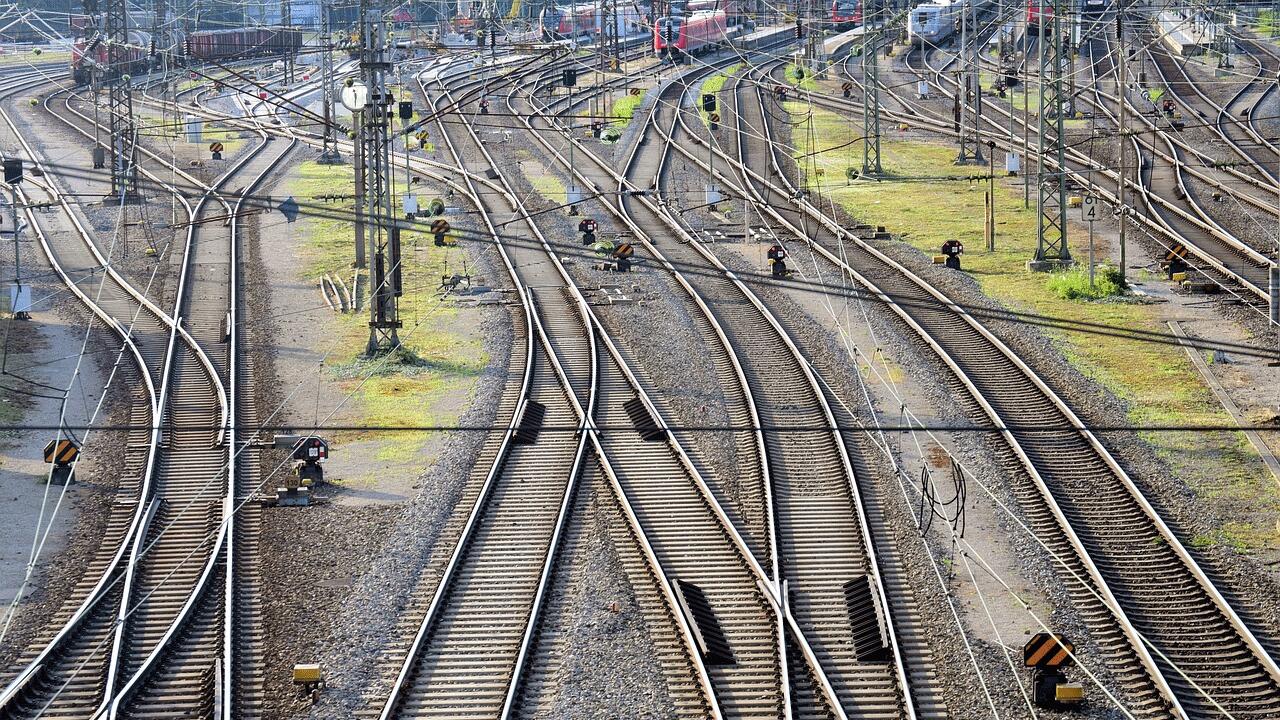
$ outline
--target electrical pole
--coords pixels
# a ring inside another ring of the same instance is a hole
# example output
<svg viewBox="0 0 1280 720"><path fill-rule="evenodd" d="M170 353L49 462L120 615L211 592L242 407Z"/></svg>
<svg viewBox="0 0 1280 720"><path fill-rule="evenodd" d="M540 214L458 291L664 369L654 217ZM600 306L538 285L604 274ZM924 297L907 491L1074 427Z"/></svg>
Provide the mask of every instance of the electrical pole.
<svg viewBox="0 0 1280 720"><path fill-rule="evenodd" d="M284 65L284 81L286 85L292 85L295 80L295 69L296 59L291 49L286 49L283 59ZM291 0L281 0L281 25L287 28L293 27L291 4Z"/></svg>
<svg viewBox="0 0 1280 720"><path fill-rule="evenodd" d="M1067 239L1066 210L1066 185L1064 139L1064 118L1066 106L1064 94L1064 77L1069 59L1064 53L1063 27L1068 27L1063 21L1066 8L1064 0L1054 0L1053 18L1039 17L1041 37L1040 68L1041 88L1039 109L1038 168L1039 192L1038 200L1037 249L1029 268L1037 270L1047 270L1070 265L1071 259ZM1049 161L1050 155L1056 163L1052 168Z"/></svg>
<svg viewBox="0 0 1280 720"><path fill-rule="evenodd" d="M1269 267L1269 318L1272 325L1280 326L1280 204L1277 205L1277 245L1276 258ZM1280 73L1278 73L1276 79L1277 84L1280 85ZM1280 184L1276 184L1277 194L1280 195ZM1280 173L1280 159L1276 170Z"/></svg>
<svg viewBox="0 0 1280 720"><path fill-rule="evenodd" d="M620 50L619 43L622 29L618 27L618 8L615 0L605 0L602 4L604 43L604 51L607 58L609 71L617 72L620 68Z"/></svg>
<svg viewBox="0 0 1280 720"><path fill-rule="evenodd" d="M30 319L29 308L30 288L24 299L20 259L19 230L19 216L18 209L19 201L18 186L22 179L22 161L16 158L11 160L5 160L5 180L10 184L11 194L11 201L10 205L13 237L14 263L14 288L12 310L14 319L24 320ZM11 172L11 166L16 166L17 172Z"/></svg>
<svg viewBox="0 0 1280 720"><path fill-rule="evenodd" d="M320 8L322 21L321 46L321 66L324 126L323 131L323 147L317 162L321 164L340 164L342 160L337 148L336 131L336 120L334 110L334 98L333 39L331 30L329 5L321 3Z"/></svg>
<svg viewBox="0 0 1280 720"><path fill-rule="evenodd" d="M1219 45L1219 67L1229 69L1234 67L1231 58L1231 48L1232 42L1227 27L1232 21L1236 11L1236 3L1232 0L1228 0L1222 4L1223 12L1219 15L1220 21L1214 25L1215 40Z"/></svg>
<svg viewBox="0 0 1280 720"><path fill-rule="evenodd" d="M353 161L355 204L354 210L355 268L367 268L365 220L365 199L364 144L362 140L363 116L363 110L357 110L352 113L352 123L356 136L353 149Z"/></svg>
<svg viewBox="0 0 1280 720"><path fill-rule="evenodd" d="M861 176L879 177L882 173L880 150L880 108L878 74L878 51L881 32L872 28L879 14L879 4L881 0L863 0L863 31L861 60L863 83L863 159Z"/></svg>
<svg viewBox="0 0 1280 720"><path fill-rule="evenodd" d="M387 27L380 8L371 8L367 2L361 2L361 75L367 90L367 100L361 113L359 139L363 152L361 168L365 206L365 233L368 238L372 263L370 303L370 335L365 354L372 356L395 350L399 344L397 333L402 324L398 315L398 298L401 293L399 231L394 217L389 132L389 114L394 101L386 85L386 77L391 68L387 46Z"/></svg>
<svg viewBox="0 0 1280 720"><path fill-rule="evenodd" d="M158 52L168 50L168 43L164 40L166 36L166 17L167 13L166 0L154 0L154 16L152 25L150 55L154 64Z"/></svg>
<svg viewBox="0 0 1280 720"><path fill-rule="evenodd" d="M1023 136L1021 165L1023 174L1024 196L1024 209L1030 208L1029 135L1030 120L1029 107L1030 76L1029 63L1029 49L1030 37L1029 26L1026 21L1032 0L1027 0L1025 10L1022 14L1023 20L1022 80L1021 85L1023 97Z"/></svg>
<svg viewBox="0 0 1280 720"><path fill-rule="evenodd" d="M1066 117L1073 119L1076 115L1076 75L1074 66L1079 40L1074 34L1076 22L1075 18L1067 20L1071 25L1071 31L1064 40L1064 61L1068 86L1064 104Z"/></svg>
<svg viewBox="0 0 1280 720"><path fill-rule="evenodd" d="M1127 106L1127 61L1128 53L1124 38L1124 28L1125 0L1119 0L1116 21L1116 34L1118 50L1118 69L1117 92L1120 102L1118 114L1118 132L1120 145L1118 199L1120 259L1119 261L1122 278L1127 280L1126 251L1127 211L1126 201L1128 170L1127 159L1129 140L1126 134Z"/></svg>
<svg viewBox="0 0 1280 720"><path fill-rule="evenodd" d="M802 0L798 9L798 16L802 18L804 46L804 65L806 69L814 68L817 55L816 50L817 26L813 5L813 0Z"/></svg>
<svg viewBox="0 0 1280 720"><path fill-rule="evenodd" d="M133 123L131 80L129 75L128 18L127 0L107 0L103 26L103 38L107 45L107 64L105 81L108 85L111 170L111 191L114 199L131 198L136 191L136 130Z"/></svg>
<svg viewBox="0 0 1280 720"><path fill-rule="evenodd" d="M973 106L972 141L974 149L974 163L981 164L984 160L982 153L981 127L982 105L982 94L980 70L981 52L982 45L978 28L977 3L970 3L973 32L971 34L971 53L972 61L969 70L970 85L972 94Z"/></svg>
<svg viewBox="0 0 1280 720"><path fill-rule="evenodd" d="M976 30L976 8L971 4L970 9L971 15L967 17L962 9L960 14L961 30L960 74L958 81L957 101L959 152L955 164L984 163L980 142L980 130L978 125L979 101L975 92L978 81L977 71L978 65L978 34Z"/></svg>

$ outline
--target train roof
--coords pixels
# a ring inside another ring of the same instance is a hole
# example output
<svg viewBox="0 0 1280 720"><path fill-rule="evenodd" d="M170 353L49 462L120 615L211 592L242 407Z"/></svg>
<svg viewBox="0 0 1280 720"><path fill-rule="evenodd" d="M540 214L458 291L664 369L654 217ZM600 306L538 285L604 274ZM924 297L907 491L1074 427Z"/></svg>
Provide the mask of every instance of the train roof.
<svg viewBox="0 0 1280 720"><path fill-rule="evenodd" d="M203 30L192 32L192 36L226 35L248 31L286 31L284 30L296 31L296 28L279 25L271 26L260 26L213 30Z"/></svg>
<svg viewBox="0 0 1280 720"><path fill-rule="evenodd" d="M954 6L963 4L960 0L930 0L927 2L923 2L916 6L912 11L929 10L938 10L947 9Z"/></svg>

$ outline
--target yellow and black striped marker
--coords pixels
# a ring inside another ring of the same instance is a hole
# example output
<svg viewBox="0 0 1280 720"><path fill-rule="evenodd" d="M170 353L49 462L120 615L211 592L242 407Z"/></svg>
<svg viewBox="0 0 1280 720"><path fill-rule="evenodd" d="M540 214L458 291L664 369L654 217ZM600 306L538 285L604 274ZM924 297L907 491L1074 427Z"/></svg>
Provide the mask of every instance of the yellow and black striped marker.
<svg viewBox="0 0 1280 720"><path fill-rule="evenodd" d="M80 449L80 444L71 439L62 439L57 441L51 441L44 447L44 459L46 463L55 463L59 465L64 465L73 462L76 458Z"/></svg>
<svg viewBox="0 0 1280 720"><path fill-rule="evenodd" d="M1026 667L1039 668L1057 668L1066 667L1073 663L1074 644L1065 637L1051 633L1041 632L1032 637L1024 646L1024 663Z"/></svg>

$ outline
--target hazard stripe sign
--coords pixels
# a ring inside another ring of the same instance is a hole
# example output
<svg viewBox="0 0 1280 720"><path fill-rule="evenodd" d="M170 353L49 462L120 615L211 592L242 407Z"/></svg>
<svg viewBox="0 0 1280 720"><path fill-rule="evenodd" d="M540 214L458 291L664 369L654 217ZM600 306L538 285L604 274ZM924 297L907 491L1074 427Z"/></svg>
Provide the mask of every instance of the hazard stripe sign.
<svg viewBox="0 0 1280 720"><path fill-rule="evenodd" d="M80 447L76 441L69 439L63 439L56 442L51 441L44 447L44 459L46 463L67 464L75 460L78 455Z"/></svg>
<svg viewBox="0 0 1280 720"><path fill-rule="evenodd" d="M1065 637L1050 633L1041 632L1032 637L1024 646L1024 663L1027 667L1044 668L1054 668L1067 666L1072 663L1073 643Z"/></svg>

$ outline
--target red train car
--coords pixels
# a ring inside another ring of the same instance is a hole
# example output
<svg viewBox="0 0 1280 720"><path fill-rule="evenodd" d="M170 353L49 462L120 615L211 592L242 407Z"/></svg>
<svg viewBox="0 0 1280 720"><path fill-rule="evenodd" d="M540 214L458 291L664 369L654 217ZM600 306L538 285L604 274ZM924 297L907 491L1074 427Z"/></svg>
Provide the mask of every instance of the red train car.
<svg viewBox="0 0 1280 720"><path fill-rule="evenodd" d="M280 55L299 52L303 39L301 29L282 27L261 27L211 31L198 31L189 34L178 43L179 51L175 60L181 63ZM91 66L95 63L105 67L107 61L105 44L97 43L87 54L90 62L86 63L86 43L83 37L74 42L71 63L72 78L77 84L89 82ZM152 61L149 34L130 30L130 41L124 60L116 59L121 72L134 73L145 72Z"/></svg>
<svg viewBox="0 0 1280 720"><path fill-rule="evenodd" d="M302 31L296 28L274 27L264 27L194 32L187 37L185 45L187 59L199 61L275 55L282 55L288 52L297 52L302 44Z"/></svg>
<svg viewBox="0 0 1280 720"><path fill-rule="evenodd" d="M595 4L582 4L564 8L544 11L544 28L552 38L572 38L578 35L592 33L597 23L598 10Z"/></svg>
<svg viewBox="0 0 1280 720"><path fill-rule="evenodd" d="M831 24L837 28L854 26L862 22L862 0L833 0L831 11Z"/></svg>
<svg viewBox="0 0 1280 720"><path fill-rule="evenodd" d="M82 37L75 40L72 47L71 62L71 71L73 80L77 85L90 82L93 67L107 68L110 62L119 73L128 74L143 72L147 67L150 50L150 35L139 31L130 31L128 44L122 52L109 60L107 45L101 42L94 43L92 48L87 47L86 39Z"/></svg>
<svg viewBox="0 0 1280 720"><path fill-rule="evenodd" d="M1054 15L1054 6L1051 4L1046 4L1037 0L1029 0L1026 15L1026 26L1034 28L1038 28L1051 22Z"/></svg>
<svg viewBox="0 0 1280 720"><path fill-rule="evenodd" d="M665 17L659 19L654 28L654 51L661 56L675 60L683 59L687 60L690 56L707 51L723 43L726 38L727 28L726 15L723 10L697 12L684 17Z"/></svg>

